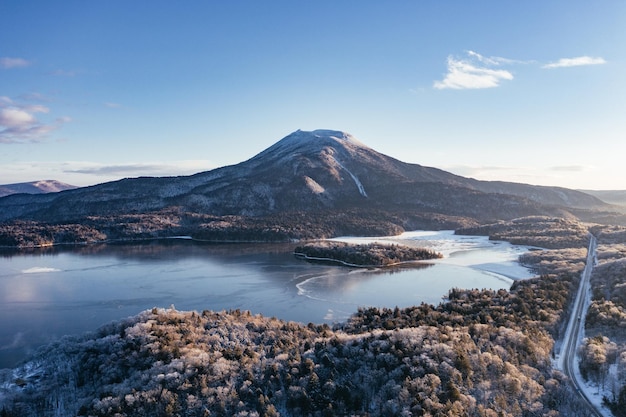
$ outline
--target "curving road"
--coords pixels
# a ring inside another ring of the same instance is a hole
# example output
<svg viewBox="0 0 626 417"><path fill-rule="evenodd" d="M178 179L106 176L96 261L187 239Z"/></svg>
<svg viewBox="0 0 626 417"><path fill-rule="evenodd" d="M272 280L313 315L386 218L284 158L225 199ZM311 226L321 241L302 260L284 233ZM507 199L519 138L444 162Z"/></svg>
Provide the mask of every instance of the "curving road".
<svg viewBox="0 0 626 417"><path fill-rule="evenodd" d="M586 405L590 415L600 417L608 417L612 414L605 414L603 409L597 408L590 400L582 387L585 383L579 379L580 375L576 371L576 354L580 337L584 330L584 324L586 311L587 307L586 302L589 289L591 273L594 265L596 246L597 242L595 237L591 235L585 269L582 274L581 280L577 294L573 304L572 311L567 327L557 365L568 377L571 381L577 393Z"/></svg>

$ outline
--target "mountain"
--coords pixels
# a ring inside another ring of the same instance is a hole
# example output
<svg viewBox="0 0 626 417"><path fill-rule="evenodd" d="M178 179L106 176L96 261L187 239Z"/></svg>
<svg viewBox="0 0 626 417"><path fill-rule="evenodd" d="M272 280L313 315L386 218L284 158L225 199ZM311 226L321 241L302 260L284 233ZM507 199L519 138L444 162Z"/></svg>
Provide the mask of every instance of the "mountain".
<svg viewBox="0 0 626 417"><path fill-rule="evenodd" d="M40 181L20 183L0 185L0 198L8 195L21 193L30 194L38 194L56 192L78 188L78 187L68 184L53 180L44 180Z"/></svg>
<svg viewBox="0 0 626 417"><path fill-rule="evenodd" d="M248 219L271 217L274 225L296 213L308 213L306 217L318 217L320 222L332 221L332 213L350 213L350 217L368 216L374 220L382 212L381 221L387 220L402 227L408 225L408 217L421 215L462 218L483 222L533 215L575 217L575 211L608 210L610 206L593 196L577 191L556 187L542 187L513 183L480 181L455 175L439 169L403 162L375 151L345 132L328 130L302 131L298 130L250 159L238 164L183 177L144 177L121 180L52 194L34 195L19 194L0 198L0 221L23 219L45 222L71 222L84 223L84 219L102 216L134 215L174 210L198 216L237 216Z"/></svg>

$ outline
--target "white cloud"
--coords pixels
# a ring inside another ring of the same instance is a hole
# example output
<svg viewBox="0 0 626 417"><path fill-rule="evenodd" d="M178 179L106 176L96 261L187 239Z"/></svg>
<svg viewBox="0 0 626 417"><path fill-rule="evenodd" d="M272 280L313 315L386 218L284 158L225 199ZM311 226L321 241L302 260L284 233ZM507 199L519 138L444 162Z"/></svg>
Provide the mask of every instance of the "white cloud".
<svg viewBox="0 0 626 417"><path fill-rule="evenodd" d="M30 62L22 58L4 57L0 57L0 68L5 69L17 68L29 66Z"/></svg>
<svg viewBox="0 0 626 417"><path fill-rule="evenodd" d="M0 99L0 143L12 143L35 142L43 140L49 133L58 128L63 124L69 122L71 118L65 117L60 117L51 122L45 123L37 119L36 114L41 113L49 113L49 108L45 106L37 104L20 104L16 103L9 97L2 96Z"/></svg>
<svg viewBox="0 0 626 417"><path fill-rule="evenodd" d="M555 62L544 65L542 68L547 69L551 69L558 68L579 66L598 65L605 64L606 60L600 57L580 56L582 57L568 58L563 58Z"/></svg>
<svg viewBox="0 0 626 417"><path fill-rule="evenodd" d="M0 109L0 125L7 129L21 129L29 125L32 125L36 121L33 115L26 111L20 109L14 108L7 108L3 109Z"/></svg>
<svg viewBox="0 0 626 417"><path fill-rule="evenodd" d="M447 72L442 80L433 82L434 89L475 89L492 88L500 86L503 81L513 80L514 76L510 71L501 68L505 65L537 64L537 61L524 61L492 56L487 57L469 49L464 57L449 56L447 60ZM581 56L573 58L562 58L555 62L549 63L541 67L545 69L606 64L606 59L599 57Z"/></svg>
<svg viewBox="0 0 626 417"><path fill-rule="evenodd" d="M513 74L506 70L492 68L504 64L514 62L505 58L495 57L485 57L473 51L467 51L468 58L457 58L449 56L447 62L448 71L443 80L434 82L433 87L437 89L478 89L498 87L503 80L513 80Z"/></svg>

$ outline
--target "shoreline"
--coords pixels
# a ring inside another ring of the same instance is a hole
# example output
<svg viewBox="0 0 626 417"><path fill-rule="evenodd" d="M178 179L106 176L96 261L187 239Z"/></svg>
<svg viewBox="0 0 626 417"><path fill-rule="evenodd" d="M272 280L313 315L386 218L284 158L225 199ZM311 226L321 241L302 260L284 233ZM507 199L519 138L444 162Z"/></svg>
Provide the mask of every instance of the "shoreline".
<svg viewBox="0 0 626 417"><path fill-rule="evenodd" d="M350 263L339 259L316 257L312 257L300 252L294 252L294 256L299 259L302 259L308 261L314 261L325 262L338 263L344 266L357 268L364 269L386 269L409 264L428 263L434 260L418 260L404 261L383 265L364 265Z"/></svg>

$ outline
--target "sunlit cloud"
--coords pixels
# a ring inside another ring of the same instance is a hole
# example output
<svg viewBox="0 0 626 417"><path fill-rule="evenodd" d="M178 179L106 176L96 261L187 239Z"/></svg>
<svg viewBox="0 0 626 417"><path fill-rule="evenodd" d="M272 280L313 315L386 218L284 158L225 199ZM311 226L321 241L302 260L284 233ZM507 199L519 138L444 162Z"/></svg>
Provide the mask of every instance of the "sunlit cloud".
<svg viewBox="0 0 626 417"><path fill-rule="evenodd" d="M563 58L555 62L544 65L542 68L547 69L581 66L598 65L606 64L606 60L600 57L580 56L582 57L568 58Z"/></svg>
<svg viewBox="0 0 626 417"><path fill-rule="evenodd" d="M31 63L27 60L22 58L6 57L0 57L0 68L4 69L8 69L26 67L30 65Z"/></svg>
<svg viewBox="0 0 626 417"><path fill-rule="evenodd" d="M457 58L449 55L447 62L447 72L442 81L435 81L433 85L434 89L480 89L497 87L505 80L511 80L514 78L512 73L503 69L495 69L500 65L514 62L505 58L497 57L485 57L473 51L467 51L467 58Z"/></svg>
<svg viewBox="0 0 626 417"><path fill-rule="evenodd" d="M23 104L17 103L9 97L0 96L0 143L13 143L36 142L44 140L49 133L57 129L71 120L69 117L60 117L51 122L44 123L38 119L37 115L49 113L50 109L48 107L38 104Z"/></svg>

